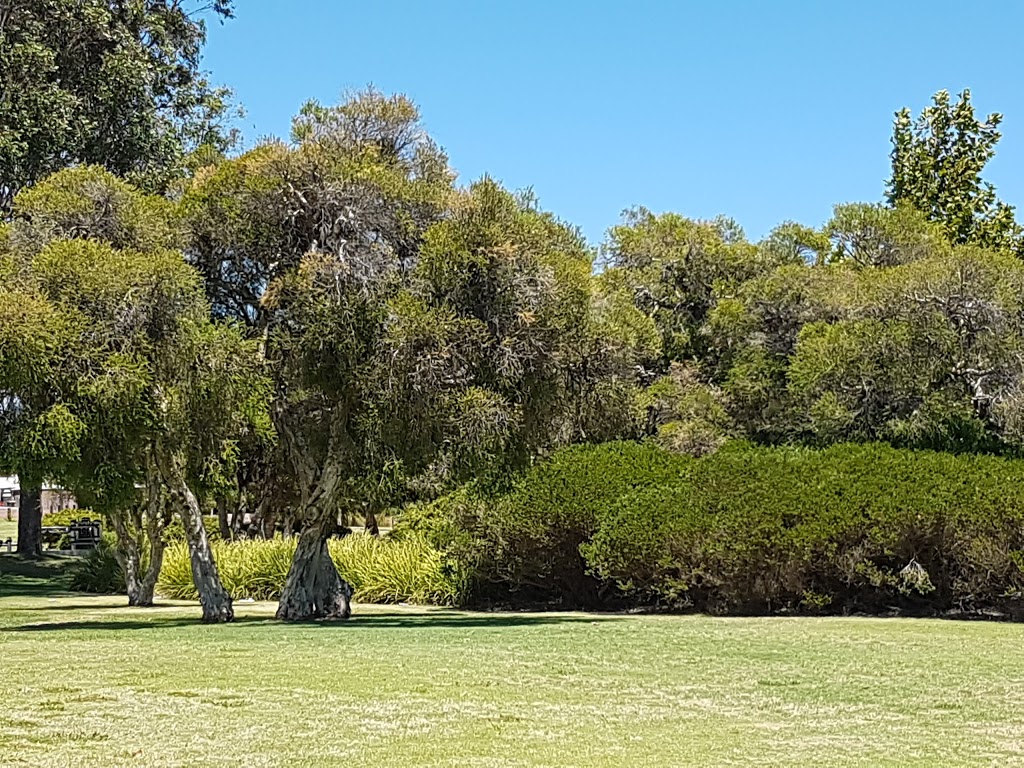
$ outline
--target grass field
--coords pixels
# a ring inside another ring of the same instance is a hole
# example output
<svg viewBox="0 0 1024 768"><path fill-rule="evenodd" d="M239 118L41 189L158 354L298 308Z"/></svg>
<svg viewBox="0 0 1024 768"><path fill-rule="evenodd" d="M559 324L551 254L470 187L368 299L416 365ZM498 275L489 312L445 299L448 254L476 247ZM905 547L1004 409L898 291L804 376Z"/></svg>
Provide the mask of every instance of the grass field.
<svg viewBox="0 0 1024 768"><path fill-rule="evenodd" d="M0 516L0 541L5 541L9 538L17 539L17 521L7 521L5 517Z"/></svg>
<svg viewBox="0 0 1024 768"><path fill-rule="evenodd" d="M958 765L1024 765L1024 625L881 619L766 619L568 614L481 614L435 609L359 606L351 622L335 625L283 625L272 622L272 604L239 604L239 622L229 626L199 626L194 605L170 604L147 610L128 610L121 599L56 593L45 568L0 576L0 764L40 766L403 766ZM11 568L11 558L0 558L0 571Z"/></svg>

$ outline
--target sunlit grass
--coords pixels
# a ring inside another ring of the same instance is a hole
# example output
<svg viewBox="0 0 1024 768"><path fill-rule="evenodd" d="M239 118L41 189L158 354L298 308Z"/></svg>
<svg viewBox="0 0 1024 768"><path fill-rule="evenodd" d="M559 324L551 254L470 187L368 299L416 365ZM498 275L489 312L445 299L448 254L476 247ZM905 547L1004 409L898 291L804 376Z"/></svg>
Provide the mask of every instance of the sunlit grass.
<svg viewBox="0 0 1024 768"><path fill-rule="evenodd" d="M4 512L0 512L0 542L5 542L8 538L17 539L17 529L18 525L16 520L12 521L8 521ZM6 548L2 548L0 551L6 552Z"/></svg>
<svg viewBox="0 0 1024 768"><path fill-rule="evenodd" d="M123 598L18 593L39 583L4 575L0 580L0 651L4 696L0 714L0 763L31 766L210 765L253 766L465 766L894 765L1008 765L1024 763L1024 626L1007 624L873 619L719 619L703 617L564 614L480 614L438 609L359 606L351 622L332 625L282 625L272 621L272 603L239 604L239 622L229 626L200 626L195 605L178 603L142 611L123 608Z"/></svg>

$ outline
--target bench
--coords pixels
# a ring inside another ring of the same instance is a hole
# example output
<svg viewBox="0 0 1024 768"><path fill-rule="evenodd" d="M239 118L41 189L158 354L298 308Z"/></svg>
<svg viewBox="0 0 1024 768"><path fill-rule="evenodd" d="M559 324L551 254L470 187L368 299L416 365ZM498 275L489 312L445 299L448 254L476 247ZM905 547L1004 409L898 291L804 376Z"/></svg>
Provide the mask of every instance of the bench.
<svg viewBox="0 0 1024 768"><path fill-rule="evenodd" d="M78 521L73 521L69 527L69 531L71 542L71 551L74 553L79 550L90 550L98 546L101 540L101 522L87 519L83 519Z"/></svg>

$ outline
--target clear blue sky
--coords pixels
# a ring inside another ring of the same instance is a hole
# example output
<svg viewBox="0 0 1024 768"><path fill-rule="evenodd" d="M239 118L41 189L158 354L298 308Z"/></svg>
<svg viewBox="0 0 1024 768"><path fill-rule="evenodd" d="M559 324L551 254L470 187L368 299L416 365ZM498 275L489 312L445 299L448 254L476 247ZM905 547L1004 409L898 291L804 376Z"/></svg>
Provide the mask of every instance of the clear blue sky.
<svg viewBox="0 0 1024 768"><path fill-rule="evenodd" d="M785 219L819 226L836 202L880 200L887 175L892 113L905 104L918 111L936 90L971 88L978 111L1004 113L1003 140L987 174L1006 202L1024 206L1024 59L1020 39L1024 23L1024 2L795 1L615 2L561 0L504 2L295 0L237 0L237 19L211 27L204 65L217 81L233 88L248 113L240 125L248 142L265 135L287 136L290 117L308 97L335 103L343 91L372 84L383 90L405 92L420 105L428 130L446 149L463 183L488 172L511 188L533 187L544 207L577 224L595 244L626 208L635 205L702 218L722 213L735 217L755 240Z"/></svg>

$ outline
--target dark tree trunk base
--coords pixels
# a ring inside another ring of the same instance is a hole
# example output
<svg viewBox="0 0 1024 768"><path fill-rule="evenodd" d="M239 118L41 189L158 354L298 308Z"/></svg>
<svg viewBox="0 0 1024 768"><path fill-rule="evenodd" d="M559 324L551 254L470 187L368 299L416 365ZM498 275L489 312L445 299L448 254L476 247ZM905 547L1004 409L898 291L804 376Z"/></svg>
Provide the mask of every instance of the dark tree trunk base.
<svg viewBox="0 0 1024 768"><path fill-rule="evenodd" d="M292 621L319 620L344 620L351 615L352 587L340 577L327 549L327 538L319 526L311 526L304 531L300 537L276 615L279 620Z"/></svg>

